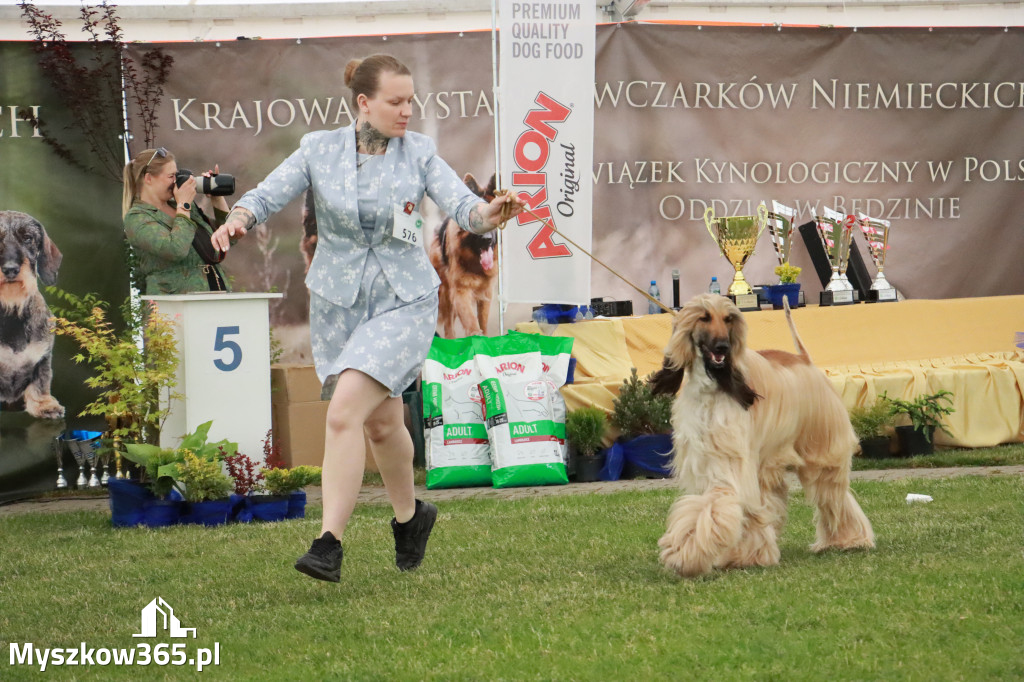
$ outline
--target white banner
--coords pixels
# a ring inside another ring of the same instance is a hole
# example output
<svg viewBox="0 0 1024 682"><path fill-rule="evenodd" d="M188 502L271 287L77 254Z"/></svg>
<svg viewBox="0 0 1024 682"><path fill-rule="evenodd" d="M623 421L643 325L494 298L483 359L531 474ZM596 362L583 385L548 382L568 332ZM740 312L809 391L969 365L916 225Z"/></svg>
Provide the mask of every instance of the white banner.
<svg viewBox="0 0 1024 682"><path fill-rule="evenodd" d="M596 3L591 0L557 0L533 2L498 0L500 37L500 88L501 174L503 185L526 200L536 217L524 212L504 230L502 274L506 301L517 303L589 304L590 298L590 258L549 227L549 218L555 228L588 252L591 248L595 56Z"/></svg>

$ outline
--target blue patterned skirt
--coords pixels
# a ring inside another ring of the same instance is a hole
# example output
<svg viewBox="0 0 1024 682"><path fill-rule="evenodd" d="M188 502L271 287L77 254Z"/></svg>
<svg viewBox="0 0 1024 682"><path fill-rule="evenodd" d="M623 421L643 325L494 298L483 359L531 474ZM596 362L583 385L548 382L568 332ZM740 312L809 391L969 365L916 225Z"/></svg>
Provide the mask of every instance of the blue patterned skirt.
<svg viewBox="0 0 1024 682"><path fill-rule="evenodd" d="M375 255L371 251L367 259L356 302L349 308L332 303L310 291L310 330L314 364L319 378L324 384L322 399L330 399L337 379L329 379L347 369L356 369L368 375L390 390L391 397L398 397L417 377L421 371L435 331L438 314L438 296L436 290L411 302L401 301L388 282Z"/></svg>

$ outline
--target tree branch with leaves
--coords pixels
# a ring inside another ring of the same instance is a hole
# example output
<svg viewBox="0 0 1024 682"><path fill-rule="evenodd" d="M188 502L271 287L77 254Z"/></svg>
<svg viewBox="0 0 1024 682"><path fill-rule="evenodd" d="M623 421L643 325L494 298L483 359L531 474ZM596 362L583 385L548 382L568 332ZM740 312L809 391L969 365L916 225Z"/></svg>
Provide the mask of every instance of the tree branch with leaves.
<svg viewBox="0 0 1024 682"><path fill-rule="evenodd" d="M33 47L42 70L66 109L73 114L72 123L65 128L78 128L93 153L93 162L82 159L50 129L48 119L26 110L20 112L21 117L34 125L57 156L87 172L100 172L118 183L122 182L125 142L133 137L125 119L124 100L129 96L138 109L146 148L154 146L158 109L173 60L158 48L146 51L139 64L127 53L115 6L104 1L96 6L83 5L80 12L84 33L88 34L88 58L79 58L81 51L74 49L63 32L61 21L26 0L21 0L19 4L33 40Z"/></svg>

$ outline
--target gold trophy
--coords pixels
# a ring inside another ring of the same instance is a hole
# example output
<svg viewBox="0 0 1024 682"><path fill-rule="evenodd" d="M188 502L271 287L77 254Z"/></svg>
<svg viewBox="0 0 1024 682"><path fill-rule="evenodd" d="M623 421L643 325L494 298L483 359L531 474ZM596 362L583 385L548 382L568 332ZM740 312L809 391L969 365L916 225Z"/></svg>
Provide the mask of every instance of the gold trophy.
<svg viewBox="0 0 1024 682"><path fill-rule="evenodd" d="M897 301L896 290L886 279L883 272L888 246L888 240L891 224L889 220L873 219L862 213L858 215L860 227L868 246L869 252L878 271L869 291L869 301Z"/></svg>
<svg viewBox="0 0 1024 682"><path fill-rule="evenodd" d="M820 297L820 306L851 304L855 302L853 286L846 277L846 273L852 240L853 216L847 218L826 206L823 210L824 215L815 217L818 232L832 271L831 277Z"/></svg>
<svg viewBox="0 0 1024 682"><path fill-rule="evenodd" d="M795 217L796 210L773 200L773 210L768 213L768 228L780 265L788 264L792 243L792 237L794 230L793 221Z"/></svg>
<svg viewBox="0 0 1024 682"><path fill-rule="evenodd" d="M759 310L757 297L743 275L742 268L754 252L757 241L768 223L768 209L762 202L758 207L756 216L739 216L715 218L713 208L709 206L704 214L704 220L709 232L719 247L721 252L733 266L735 270L734 278L728 289L728 295L732 297L741 310Z"/></svg>

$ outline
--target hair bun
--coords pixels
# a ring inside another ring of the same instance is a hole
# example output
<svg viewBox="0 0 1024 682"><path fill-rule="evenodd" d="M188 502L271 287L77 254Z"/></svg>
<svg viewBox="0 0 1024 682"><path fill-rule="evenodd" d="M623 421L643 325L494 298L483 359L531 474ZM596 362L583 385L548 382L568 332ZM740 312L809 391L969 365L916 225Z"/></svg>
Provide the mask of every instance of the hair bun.
<svg viewBox="0 0 1024 682"><path fill-rule="evenodd" d="M346 66L344 74L344 83L347 87L350 86L356 71L362 62L362 59L351 59Z"/></svg>

